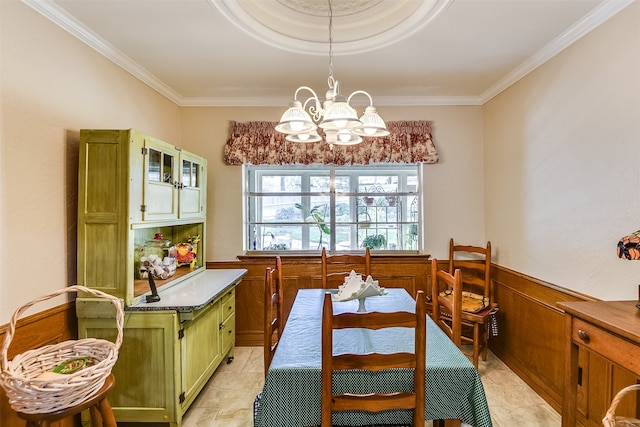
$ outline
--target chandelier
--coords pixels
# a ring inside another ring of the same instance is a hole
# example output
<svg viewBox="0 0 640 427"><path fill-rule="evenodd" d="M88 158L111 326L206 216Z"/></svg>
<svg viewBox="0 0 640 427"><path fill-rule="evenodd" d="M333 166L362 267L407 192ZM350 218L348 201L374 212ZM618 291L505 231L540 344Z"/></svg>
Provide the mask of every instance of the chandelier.
<svg viewBox="0 0 640 427"><path fill-rule="evenodd" d="M333 14L331 0L329 0L329 66L328 89L326 93L326 98L322 104L316 93L310 88L306 86L299 87L295 92L293 101L282 116L275 130L281 133L287 134L286 140L294 142L315 142L323 140L318 131L318 126L323 131L326 141L330 146L337 145L354 145L363 141L362 137L380 137L390 135L385 123L378 114L370 94L361 90L357 90L346 97L339 92L339 82L333 77L333 42L332 38L333 20ZM350 104L353 97L358 94L364 95L369 98L369 103L360 119L355 109ZM300 91L310 91L311 96L302 102L298 98Z"/></svg>

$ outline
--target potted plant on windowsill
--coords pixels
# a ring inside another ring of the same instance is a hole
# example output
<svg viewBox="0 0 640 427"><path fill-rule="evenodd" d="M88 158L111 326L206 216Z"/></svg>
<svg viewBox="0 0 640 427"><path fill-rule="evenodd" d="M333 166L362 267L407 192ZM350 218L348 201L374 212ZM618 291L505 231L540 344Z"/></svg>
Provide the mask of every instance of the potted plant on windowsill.
<svg viewBox="0 0 640 427"><path fill-rule="evenodd" d="M368 248L372 250L376 249L380 249L384 247L387 243L386 237L380 233L375 235L370 235L366 236L361 245L361 247Z"/></svg>
<svg viewBox="0 0 640 427"><path fill-rule="evenodd" d="M318 229L320 233L320 237L318 247L319 250L322 246L323 242L323 237L326 233L327 237L331 232L330 227L326 224L325 219L327 208L327 204L317 205L311 208L298 203L296 203L295 206L306 214L305 221L308 222L314 223Z"/></svg>

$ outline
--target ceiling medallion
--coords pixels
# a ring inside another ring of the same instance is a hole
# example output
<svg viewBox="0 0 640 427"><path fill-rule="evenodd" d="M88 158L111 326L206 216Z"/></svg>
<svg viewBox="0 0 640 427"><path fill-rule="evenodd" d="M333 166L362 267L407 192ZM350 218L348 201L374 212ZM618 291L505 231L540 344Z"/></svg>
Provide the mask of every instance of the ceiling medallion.
<svg viewBox="0 0 640 427"><path fill-rule="evenodd" d="M338 35L334 41L333 52L338 55L362 53L390 45L409 36L434 20L451 4L454 0L333 0L333 27ZM326 55L326 21L328 6L322 2L310 0L268 0L254 1L232 0L208 0L209 4L220 11L227 19L243 31L260 41L280 49L307 55Z"/></svg>

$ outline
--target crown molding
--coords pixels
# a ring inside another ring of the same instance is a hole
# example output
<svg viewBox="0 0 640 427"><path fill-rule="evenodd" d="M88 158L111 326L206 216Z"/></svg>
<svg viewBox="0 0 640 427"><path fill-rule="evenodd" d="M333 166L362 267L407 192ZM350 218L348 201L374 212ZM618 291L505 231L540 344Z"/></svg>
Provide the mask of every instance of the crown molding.
<svg viewBox="0 0 640 427"><path fill-rule="evenodd" d="M207 97L197 98L194 97L190 98L182 98L179 103L180 106L189 107L280 107L287 106L291 101L291 97L265 97L255 98L249 97L245 98L235 97ZM463 105L482 105L482 100L478 97L456 96L426 96L420 97L414 96L402 97L404 96L393 97L376 96L374 101L375 107L386 106L422 106Z"/></svg>
<svg viewBox="0 0 640 427"><path fill-rule="evenodd" d="M29 6L96 51L176 104L180 105L181 100L181 96L131 59L112 45L96 35L89 29L53 2L49 0L22 0L22 2Z"/></svg>

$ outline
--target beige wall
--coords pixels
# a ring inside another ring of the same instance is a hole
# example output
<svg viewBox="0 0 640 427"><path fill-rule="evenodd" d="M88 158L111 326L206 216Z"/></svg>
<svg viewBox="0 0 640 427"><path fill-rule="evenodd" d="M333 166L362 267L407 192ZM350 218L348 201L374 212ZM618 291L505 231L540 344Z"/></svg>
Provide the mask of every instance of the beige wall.
<svg viewBox="0 0 640 427"><path fill-rule="evenodd" d="M482 114L481 107L476 106L442 107L406 107L402 108L380 107L379 112L387 120L433 120L433 137L441 159L440 164L429 164L424 167L425 214L426 228L423 237L425 252L439 258L448 258L448 239L453 236L466 242L484 244ZM223 161L223 148L228 138L231 121L272 120L276 122L287 106L274 108L182 108L182 135L183 147L208 158L208 230L207 257L209 261L234 260L236 256L243 253L242 222L242 167L225 165Z"/></svg>
<svg viewBox="0 0 640 427"><path fill-rule="evenodd" d="M625 10L485 105L484 114L486 234L496 248L498 264L523 273L603 299L637 299L640 280L640 261L618 260L615 249L619 238L640 228L640 3L636 2Z"/></svg>
<svg viewBox="0 0 640 427"><path fill-rule="evenodd" d="M0 324L7 323L14 311L28 301L74 283L76 279L76 235L78 136L79 128L138 128L167 140L180 141L180 112L178 107L19 1L1 0L0 5L1 77L0 222ZM59 300L38 304L30 313L64 301L61 296Z"/></svg>

